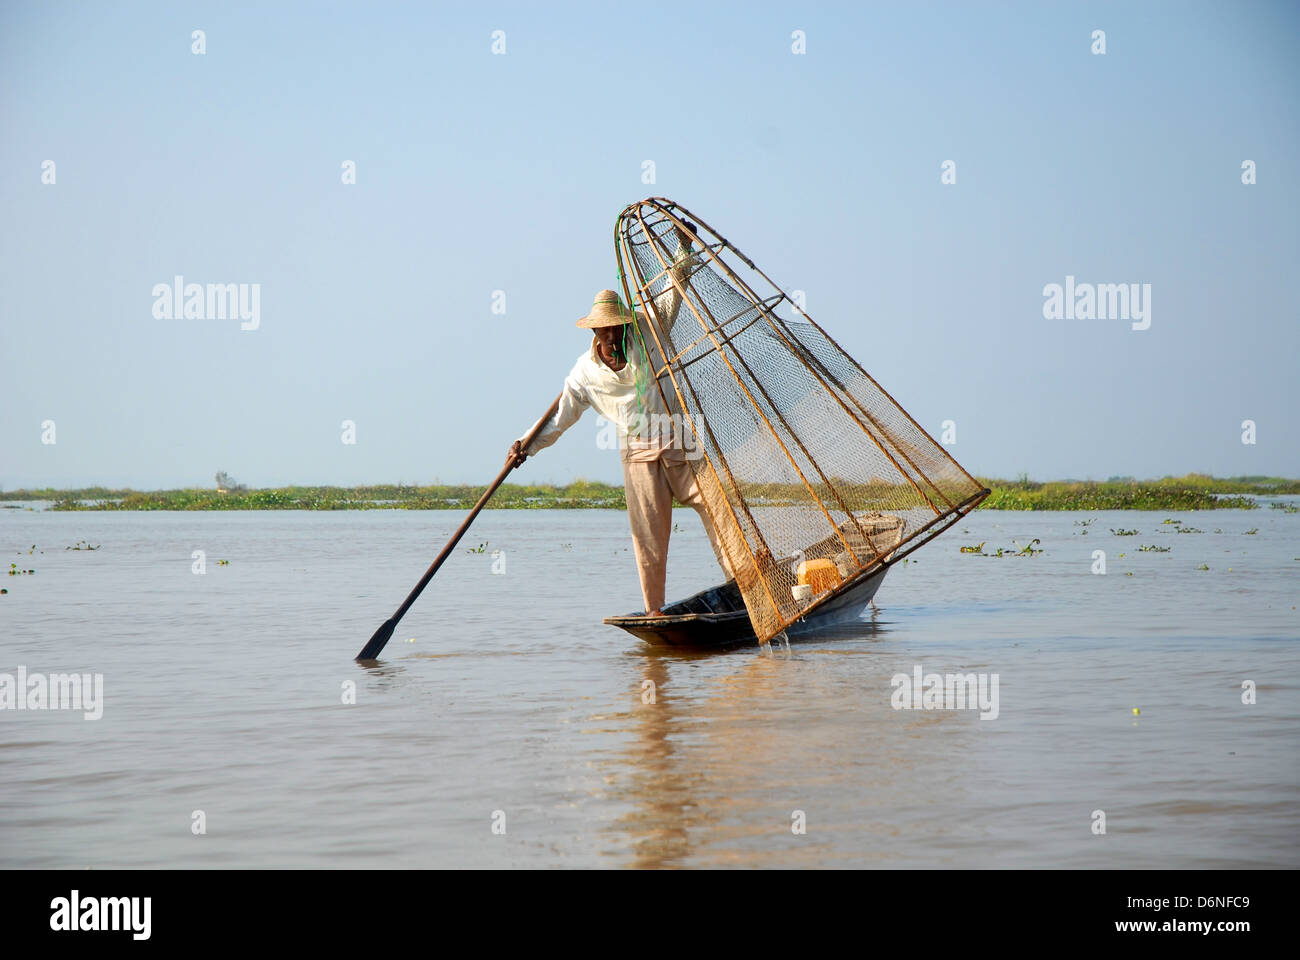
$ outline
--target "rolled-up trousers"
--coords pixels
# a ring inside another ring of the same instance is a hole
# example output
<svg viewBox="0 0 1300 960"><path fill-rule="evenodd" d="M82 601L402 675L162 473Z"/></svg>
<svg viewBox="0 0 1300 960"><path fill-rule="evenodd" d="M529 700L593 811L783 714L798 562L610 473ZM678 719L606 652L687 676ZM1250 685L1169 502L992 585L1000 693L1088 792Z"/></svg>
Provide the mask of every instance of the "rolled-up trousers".
<svg viewBox="0 0 1300 960"><path fill-rule="evenodd" d="M670 450L654 460L623 460L626 500L630 526L646 612L661 608L665 599L666 566L672 523L673 497L699 514L716 558L728 580L733 576L689 464L680 451Z"/></svg>

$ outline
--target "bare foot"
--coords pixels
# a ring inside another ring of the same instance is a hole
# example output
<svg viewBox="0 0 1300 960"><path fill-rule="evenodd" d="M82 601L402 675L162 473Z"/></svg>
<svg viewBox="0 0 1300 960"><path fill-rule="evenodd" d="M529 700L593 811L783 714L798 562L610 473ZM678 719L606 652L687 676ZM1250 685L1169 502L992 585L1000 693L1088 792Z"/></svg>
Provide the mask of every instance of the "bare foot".
<svg viewBox="0 0 1300 960"><path fill-rule="evenodd" d="M657 609L648 612L645 616L650 617L661 617L665 616L661 609Z"/></svg>

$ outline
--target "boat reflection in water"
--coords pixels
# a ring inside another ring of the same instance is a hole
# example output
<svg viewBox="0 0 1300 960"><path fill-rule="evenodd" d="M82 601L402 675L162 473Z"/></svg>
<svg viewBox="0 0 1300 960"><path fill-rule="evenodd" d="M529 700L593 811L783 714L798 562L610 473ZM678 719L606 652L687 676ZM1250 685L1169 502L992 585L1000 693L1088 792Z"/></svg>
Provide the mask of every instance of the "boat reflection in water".
<svg viewBox="0 0 1300 960"><path fill-rule="evenodd" d="M790 804L798 805L810 785L804 781L808 758L802 755L791 770L788 761L794 729L776 737L764 732L772 704L790 704L788 682L810 640L856 640L843 653L862 653L861 642L880 638L889 628L874 618L821 629L814 638L795 639L792 662L783 656L754 656L749 648L731 655L650 645L628 655L636 662L634 698L638 704L625 730L631 736L626 753L611 760L604 779L611 785L606 798L632 808L609 827L621 837L613 846L632 855L628 866L640 868L757 865L770 859L773 833L790 836ZM813 865L826 854L819 844L793 848L780 861L792 866ZM756 839L753 864L744 851L747 839ZM804 745L822 751L815 731ZM804 722L797 717L786 716L791 725Z"/></svg>

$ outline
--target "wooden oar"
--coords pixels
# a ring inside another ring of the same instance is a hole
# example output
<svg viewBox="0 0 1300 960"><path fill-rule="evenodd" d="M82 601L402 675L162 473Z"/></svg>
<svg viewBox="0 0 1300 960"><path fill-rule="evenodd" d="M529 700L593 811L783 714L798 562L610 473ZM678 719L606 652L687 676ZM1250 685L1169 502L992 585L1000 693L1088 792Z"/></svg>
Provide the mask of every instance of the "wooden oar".
<svg viewBox="0 0 1300 960"><path fill-rule="evenodd" d="M418 597L450 554L486 503L517 464L512 459L485 492L439 555L393 616L382 624L356 657L360 661L375 659L392 636L399 621ZM546 413L526 436L521 445L522 450L526 451L541 428L552 419L557 412L561 397L557 397Z"/></svg>

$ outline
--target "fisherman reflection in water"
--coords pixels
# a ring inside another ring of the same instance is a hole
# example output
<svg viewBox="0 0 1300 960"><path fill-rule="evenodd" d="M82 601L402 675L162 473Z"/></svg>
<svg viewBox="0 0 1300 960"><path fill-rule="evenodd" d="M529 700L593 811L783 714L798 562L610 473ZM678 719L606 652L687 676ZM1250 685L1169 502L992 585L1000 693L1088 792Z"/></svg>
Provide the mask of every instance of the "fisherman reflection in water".
<svg viewBox="0 0 1300 960"><path fill-rule="evenodd" d="M522 447L522 437L511 446L506 462L516 464L554 443L590 406L617 428L630 527L647 616L663 616L668 548L671 530L673 497L699 514L718 561L728 579L733 577L683 448L685 429L677 433L653 378L644 345L654 342L643 315L627 309L614 290L602 290L596 296L590 313L577 321L577 327L594 330L590 348L580 356L568 375L556 415L544 425L526 451ZM660 331L671 331L683 303L678 286L697 261L689 234L675 228L677 246L671 268L674 281L651 302ZM693 234L695 226L686 221L686 226Z"/></svg>

